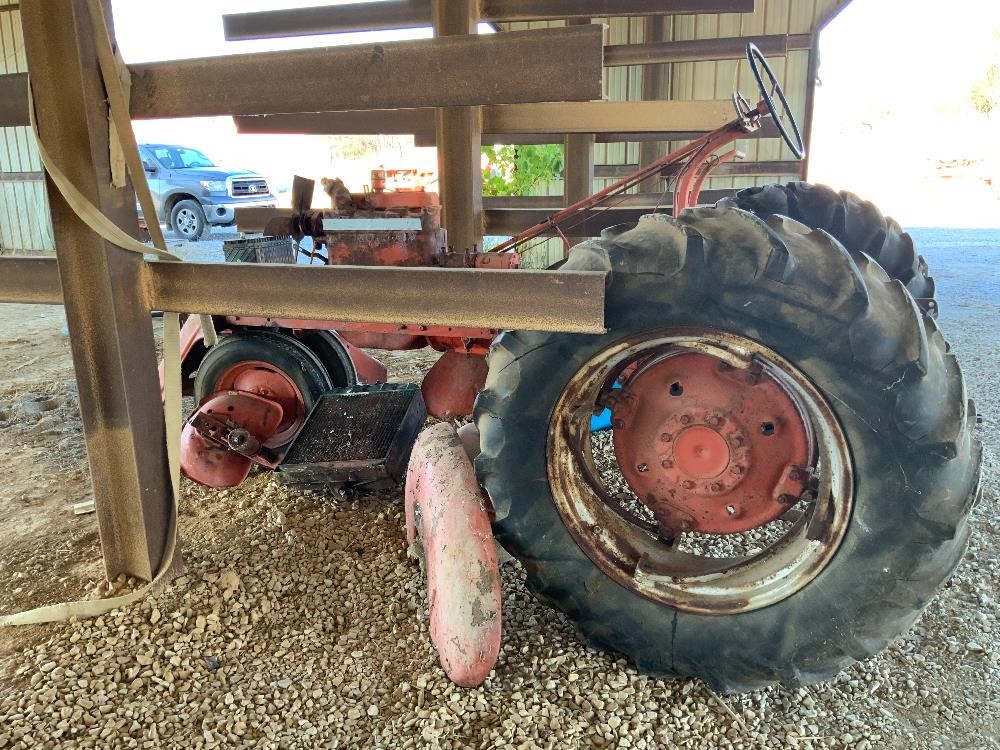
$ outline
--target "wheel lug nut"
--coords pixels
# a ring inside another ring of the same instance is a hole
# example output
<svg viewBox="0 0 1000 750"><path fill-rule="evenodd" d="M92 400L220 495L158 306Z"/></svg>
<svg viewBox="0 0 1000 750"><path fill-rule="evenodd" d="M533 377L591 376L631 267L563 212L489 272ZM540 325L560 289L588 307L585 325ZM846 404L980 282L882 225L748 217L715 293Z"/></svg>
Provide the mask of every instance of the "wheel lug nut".
<svg viewBox="0 0 1000 750"><path fill-rule="evenodd" d="M744 472L743 466L736 465L732 467L731 472L734 474L738 475L742 475Z"/></svg>
<svg viewBox="0 0 1000 750"><path fill-rule="evenodd" d="M662 433L660 436L661 441L664 442L668 442L668 443L672 441L672 437L673 436L668 433Z"/></svg>
<svg viewBox="0 0 1000 750"><path fill-rule="evenodd" d="M680 422L682 425L686 425L690 424L691 420L691 417L687 415L682 415L680 418Z"/></svg>
<svg viewBox="0 0 1000 750"><path fill-rule="evenodd" d="M716 482L711 485L710 489L715 492L719 492L722 491L723 487L722 483L718 482Z"/></svg>
<svg viewBox="0 0 1000 750"><path fill-rule="evenodd" d="M637 466L638 471L642 473L648 471L648 468L647 464L643 463Z"/></svg>
<svg viewBox="0 0 1000 750"><path fill-rule="evenodd" d="M670 460L666 459L661 461L661 467L665 469L669 469L673 467L674 463Z"/></svg>
<svg viewBox="0 0 1000 750"><path fill-rule="evenodd" d="M695 485L693 481L689 480L684 480L682 483L682 487L686 489L693 489Z"/></svg>

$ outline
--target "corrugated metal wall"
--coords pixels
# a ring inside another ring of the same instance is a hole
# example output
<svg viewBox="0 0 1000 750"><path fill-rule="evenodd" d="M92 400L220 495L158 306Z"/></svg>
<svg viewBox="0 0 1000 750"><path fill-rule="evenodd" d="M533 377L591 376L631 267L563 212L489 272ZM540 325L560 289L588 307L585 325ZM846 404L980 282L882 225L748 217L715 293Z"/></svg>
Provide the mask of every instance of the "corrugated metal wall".
<svg viewBox="0 0 1000 750"><path fill-rule="evenodd" d="M33 135L28 127L0 127L0 253L54 251L54 244L44 182L39 179L42 168ZM27 72L21 30L20 11L0 11L0 74Z"/></svg>

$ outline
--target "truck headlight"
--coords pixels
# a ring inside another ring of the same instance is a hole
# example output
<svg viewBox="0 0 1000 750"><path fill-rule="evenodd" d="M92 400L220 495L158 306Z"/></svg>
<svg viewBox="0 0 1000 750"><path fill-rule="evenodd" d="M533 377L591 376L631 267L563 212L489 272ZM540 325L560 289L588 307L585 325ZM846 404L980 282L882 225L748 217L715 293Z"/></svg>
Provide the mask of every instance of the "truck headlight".
<svg viewBox="0 0 1000 750"><path fill-rule="evenodd" d="M222 194L226 193L227 187L226 181L201 180L200 185L205 193L206 194Z"/></svg>

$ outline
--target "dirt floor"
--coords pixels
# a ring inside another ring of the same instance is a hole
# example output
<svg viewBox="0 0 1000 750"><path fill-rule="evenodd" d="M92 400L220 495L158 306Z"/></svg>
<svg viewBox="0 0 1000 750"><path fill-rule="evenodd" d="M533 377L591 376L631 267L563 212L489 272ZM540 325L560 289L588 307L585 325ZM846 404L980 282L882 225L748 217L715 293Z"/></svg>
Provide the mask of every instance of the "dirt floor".
<svg viewBox="0 0 1000 750"><path fill-rule="evenodd" d="M953 254L922 244L938 280L942 326L963 363L971 396L986 420L978 430L985 446L983 498L973 515L974 535L964 563L914 628L881 653L824 684L792 691L776 687L740 696L715 696L699 681L661 681L639 674L622 660L586 648L566 618L530 598L517 563L504 565L504 646L496 669L482 689L458 690L445 680L427 636L426 599L419 568L407 559L400 492L364 497L289 489L261 471L240 489L212 491L185 482L180 521L186 573L158 595L94 620L0 630L0 748L61 747L297 747L585 748L1000 748L1000 521L1000 434L996 368L1000 338L1000 284L995 252ZM72 505L90 496L86 460L62 308L8 305L0 324L0 613L126 588L131 582L104 583L94 515L73 515ZM433 358L422 353L387 356L393 378L414 381Z"/></svg>

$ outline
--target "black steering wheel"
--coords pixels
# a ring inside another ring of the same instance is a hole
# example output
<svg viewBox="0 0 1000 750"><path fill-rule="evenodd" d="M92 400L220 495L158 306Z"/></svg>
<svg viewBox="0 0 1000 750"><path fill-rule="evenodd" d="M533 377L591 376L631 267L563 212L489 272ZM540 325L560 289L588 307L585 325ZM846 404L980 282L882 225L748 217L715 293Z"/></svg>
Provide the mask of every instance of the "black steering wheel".
<svg viewBox="0 0 1000 750"><path fill-rule="evenodd" d="M804 158L806 150L801 133L784 94L772 70L759 49L754 43L750 42L746 48L746 56L759 88L761 95L769 110L782 138L792 151L796 158L800 159ZM781 106L780 112L776 109L774 99L775 94ZM766 74L769 85L765 83L765 79L761 72Z"/></svg>

